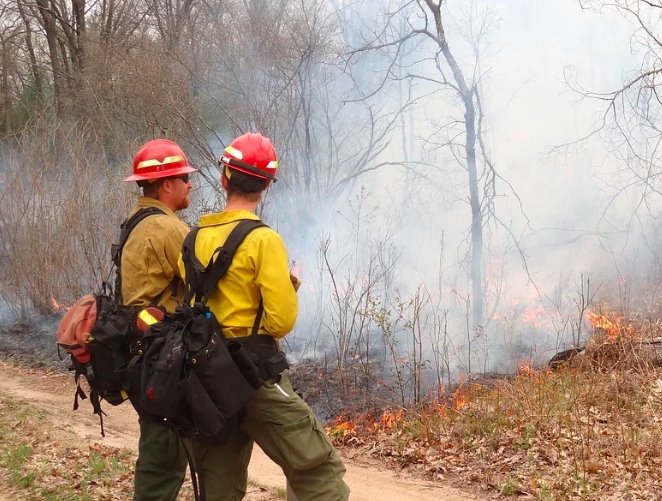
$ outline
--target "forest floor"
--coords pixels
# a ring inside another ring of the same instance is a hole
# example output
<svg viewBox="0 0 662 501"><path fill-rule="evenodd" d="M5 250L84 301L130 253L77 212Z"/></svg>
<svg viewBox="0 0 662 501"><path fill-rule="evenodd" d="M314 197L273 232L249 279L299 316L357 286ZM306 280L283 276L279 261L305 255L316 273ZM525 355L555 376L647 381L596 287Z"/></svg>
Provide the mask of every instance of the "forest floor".
<svg viewBox="0 0 662 501"><path fill-rule="evenodd" d="M480 500L513 497L546 501L572 499L615 500L659 500L662 485L662 330L657 321L653 327L628 325L616 332L596 332L582 352L556 369L521 367L517 375L487 382L471 379L455 389L449 398L410 409L385 409L378 413L351 412L334 420L326 427L345 460L352 501ZM37 342L29 329L16 327L0 329L0 499L54 500L130 500L138 432L137 419L130 406L105 407L106 438L100 437L99 420L85 400L78 411L72 411L74 383L52 352L52 333ZM259 501L286 499L283 472L256 449L249 468L250 485L246 500ZM193 499L188 481L179 499ZM24 340L32 336L28 347Z"/></svg>
<svg viewBox="0 0 662 501"><path fill-rule="evenodd" d="M61 364L53 363L53 357L43 357L50 349L37 342L32 350L25 349L17 336L27 335L29 330L15 327L0 333L0 501L15 500L131 500L133 468L136 455L138 436L137 416L129 404L113 407L107 404L103 408L107 414L104 418L105 437L101 437L99 420L88 401L80 401L80 409L72 410L75 385L72 376L62 370ZM352 491L350 499L356 501L450 500L469 501L483 498L397 467L390 467L370 456L355 455L349 446L341 451L347 467L346 480ZM255 447L249 468L249 486L245 501L271 501L286 499L285 478L281 470ZM187 500L194 499L188 478L178 499Z"/></svg>

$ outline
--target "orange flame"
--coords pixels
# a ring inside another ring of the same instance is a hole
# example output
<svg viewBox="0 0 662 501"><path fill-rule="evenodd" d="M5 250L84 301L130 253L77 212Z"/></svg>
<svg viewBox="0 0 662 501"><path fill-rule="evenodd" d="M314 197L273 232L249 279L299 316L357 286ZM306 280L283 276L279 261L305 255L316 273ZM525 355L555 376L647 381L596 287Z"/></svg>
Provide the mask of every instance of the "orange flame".
<svg viewBox="0 0 662 501"><path fill-rule="evenodd" d="M345 420L341 417L337 417L334 421L331 426L327 427L326 429L329 434L335 437L345 437L352 434L356 432L357 428L357 424L349 420Z"/></svg>
<svg viewBox="0 0 662 501"><path fill-rule="evenodd" d="M401 419L403 415L403 409L398 410L393 412L385 411L383 413L379 420L376 422L374 426L385 431L390 431Z"/></svg>
<svg viewBox="0 0 662 501"><path fill-rule="evenodd" d="M458 395L454 397L453 406L455 410L460 410L467 406L468 401L464 395Z"/></svg>
<svg viewBox="0 0 662 501"><path fill-rule="evenodd" d="M345 422L340 422L335 425L338 430L341 430L349 433L355 431L357 427L358 426L354 423L350 421L343 421Z"/></svg>
<svg viewBox="0 0 662 501"><path fill-rule="evenodd" d="M53 297L51 297L50 302L52 307L55 312L60 311L64 311L68 310L68 308L62 305Z"/></svg>
<svg viewBox="0 0 662 501"><path fill-rule="evenodd" d="M533 375L535 371L534 369L529 362L519 362L517 368L517 374L520 375L525 376L529 376Z"/></svg>
<svg viewBox="0 0 662 501"><path fill-rule="evenodd" d="M469 399L466 391L460 385L455 391L452 396L452 408L458 411L463 409L469 403Z"/></svg>
<svg viewBox="0 0 662 501"><path fill-rule="evenodd" d="M609 342L614 342L624 335L629 336L633 336L634 328L631 323L626 322L623 316L612 314L604 314L589 312L588 315L588 319L594 329L598 329L603 330Z"/></svg>
<svg viewBox="0 0 662 501"><path fill-rule="evenodd" d="M355 421L346 417L341 416L336 418L331 425L326 427L327 433L335 438L341 438L345 439L356 435L360 428L365 431L379 432L382 431L389 432L400 422L404 419L404 410L399 409L395 411L384 411L381 416L377 419L367 415L357 416Z"/></svg>

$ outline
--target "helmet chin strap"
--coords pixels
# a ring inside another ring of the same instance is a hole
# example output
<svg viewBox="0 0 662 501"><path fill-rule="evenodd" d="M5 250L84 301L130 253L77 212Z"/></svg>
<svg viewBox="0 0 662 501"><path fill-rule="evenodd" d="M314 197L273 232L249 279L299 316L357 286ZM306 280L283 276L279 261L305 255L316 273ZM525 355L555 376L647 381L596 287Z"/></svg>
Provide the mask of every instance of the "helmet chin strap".
<svg viewBox="0 0 662 501"><path fill-rule="evenodd" d="M278 182L275 176L269 173L259 169L254 166L240 160L232 158L227 157L223 157L219 163L226 163L227 165L237 167L243 169L256 175L270 180L274 182Z"/></svg>

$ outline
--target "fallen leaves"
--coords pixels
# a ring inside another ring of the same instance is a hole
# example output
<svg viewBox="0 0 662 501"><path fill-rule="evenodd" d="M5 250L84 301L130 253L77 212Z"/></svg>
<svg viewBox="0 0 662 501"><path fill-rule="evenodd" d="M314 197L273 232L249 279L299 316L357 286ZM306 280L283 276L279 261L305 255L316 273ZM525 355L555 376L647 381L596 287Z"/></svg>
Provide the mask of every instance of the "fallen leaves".
<svg viewBox="0 0 662 501"><path fill-rule="evenodd" d="M562 499L622 499L657 500L662 489L662 426L661 383L662 369L658 368L651 372L591 373L572 371L557 373L533 374L499 385L483 395L468 400L462 409L441 413L436 407L428 409L436 417L424 416L426 409L417 409L388 422L388 428L368 422L366 426L358 424L342 437L341 444L361 444L350 448L369 454L373 454L404 467L420 466L429 478L451 480L460 485L472 484L500 494ZM423 421L428 429L420 428ZM362 418L355 423L367 422Z"/></svg>

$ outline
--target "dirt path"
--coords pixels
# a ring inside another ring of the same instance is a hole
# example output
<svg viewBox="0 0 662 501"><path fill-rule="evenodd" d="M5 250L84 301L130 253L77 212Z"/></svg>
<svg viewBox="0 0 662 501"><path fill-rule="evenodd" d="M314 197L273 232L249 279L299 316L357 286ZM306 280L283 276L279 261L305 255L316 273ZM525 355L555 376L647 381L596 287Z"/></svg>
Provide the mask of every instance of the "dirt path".
<svg viewBox="0 0 662 501"><path fill-rule="evenodd" d="M137 448L138 434L137 418L132 408L128 405L117 407L106 405L104 409L108 415L104 420L106 437L100 437L98 417L92 414L90 405L84 401L78 411L72 410L74 384L71 376L48 371L24 370L0 360L0 399L4 395L23 400L41 408L55 421L76 423L73 431L81 438L106 445L134 450ZM352 491L350 499L354 501L441 501L471 501L479 498L446 486L415 478L376 466L365 467L345 458L347 469L346 480ZM271 488L285 488L285 479L280 468L268 459L260 449L255 447L249 468L249 477L259 485ZM277 498L260 488L246 496L245 501L266 501ZM53 434L65 438L68 432L54 426ZM4 501L3 495L0 491L0 501Z"/></svg>

